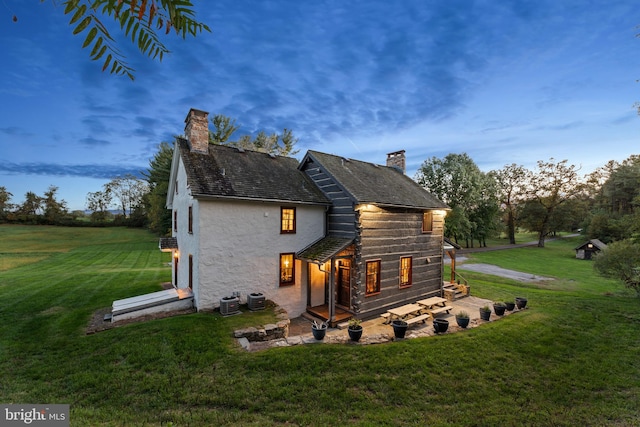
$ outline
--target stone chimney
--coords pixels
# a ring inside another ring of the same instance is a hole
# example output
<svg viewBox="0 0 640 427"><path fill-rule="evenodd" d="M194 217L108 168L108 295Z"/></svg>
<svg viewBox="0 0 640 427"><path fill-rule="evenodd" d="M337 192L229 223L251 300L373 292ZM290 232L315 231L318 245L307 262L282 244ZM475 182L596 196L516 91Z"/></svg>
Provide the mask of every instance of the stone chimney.
<svg viewBox="0 0 640 427"><path fill-rule="evenodd" d="M208 112L203 111L191 108L185 120L185 134L190 146L192 152L208 153L209 138L208 121Z"/></svg>
<svg viewBox="0 0 640 427"><path fill-rule="evenodd" d="M400 151L389 153L387 154L387 158L386 165L389 167L394 167L400 171L404 174L406 171L405 150L400 150Z"/></svg>

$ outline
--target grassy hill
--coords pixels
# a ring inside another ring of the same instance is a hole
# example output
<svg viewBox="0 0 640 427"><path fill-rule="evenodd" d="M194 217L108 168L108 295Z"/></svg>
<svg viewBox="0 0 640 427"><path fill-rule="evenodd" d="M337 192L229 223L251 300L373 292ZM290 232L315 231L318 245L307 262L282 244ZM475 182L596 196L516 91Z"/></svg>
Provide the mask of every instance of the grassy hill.
<svg viewBox="0 0 640 427"><path fill-rule="evenodd" d="M89 336L84 331L94 311L109 306L113 300L160 289L160 283L170 280L169 256L158 251L156 238L144 231L119 228L97 229L0 225L0 403L70 403L72 425L102 426L324 425L556 425L640 425L640 361L638 357L640 300L619 284L596 276L589 261L575 260L576 240L549 242L545 249L531 248L473 254L473 260L557 278L551 282L524 284L471 272L462 273L471 281L473 295L498 300L527 296L530 310L460 333L371 346L309 345L246 353L236 346L230 332L239 326L261 324L268 313L250 313L226 318L207 312L123 326Z"/></svg>

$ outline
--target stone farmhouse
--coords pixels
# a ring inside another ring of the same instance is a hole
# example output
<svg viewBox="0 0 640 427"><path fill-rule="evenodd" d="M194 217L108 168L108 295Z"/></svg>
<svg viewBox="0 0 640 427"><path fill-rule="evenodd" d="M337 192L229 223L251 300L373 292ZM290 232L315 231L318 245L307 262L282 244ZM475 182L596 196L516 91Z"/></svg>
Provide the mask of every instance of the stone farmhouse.
<svg viewBox="0 0 640 427"><path fill-rule="evenodd" d="M391 308L431 296L443 294L443 236L444 220L448 207L405 175L405 153L401 151L388 154L386 165L380 165L309 150L301 160L219 145L210 145L208 141L208 113L192 108L186 118L185 137L176 139L167 202L173 216L172 238L161 239L161 249L172 252L172 282L177 291L193 295L193 303L198 310L213 310L219 308L223 297L237 296L243 300L249 295L259 293L286 309L291 318L307 312L335 323L353 316L365 318L377 315Z"/></svg>

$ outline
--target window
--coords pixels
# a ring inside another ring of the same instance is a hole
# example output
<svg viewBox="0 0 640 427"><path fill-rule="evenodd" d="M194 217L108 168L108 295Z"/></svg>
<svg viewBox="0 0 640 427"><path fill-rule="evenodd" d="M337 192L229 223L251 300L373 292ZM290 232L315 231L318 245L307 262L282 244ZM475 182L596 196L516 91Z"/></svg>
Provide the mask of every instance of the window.
<svg viewBox="0 0 640 427"><path fill-rule="evenodd" d="M189 270L188 285L189 289L193 289L193 255L189 254L189 259L188 257L189 263Z"/></svg>
<svg viewBox="0 0 640 427"><path fill-rule="evenodd" d="M366 262L366 295L371 295L376 294L380 292L380 275L381 263L378 259L378 261L370 261Z"/></svg>
<svg viewBox="0 0 640 427"><path fill-rule="evenodd" d="M174 187L175 185L175 194L178 194L178 180L175 180Z"/></svg>
<svg viewBox="0 0 640 427"><path fill-rule="evenodd" d="M188 231L191 235L193 232L193 207L191 206L189 206L188 211Z"/></svg>
<svg viewBox="0 0 640 427"><path fill-rule="evenodd" d="M400 257L400 271L399 273L400 277L400 288L409 287L412 285L412 257Z"/></svg>
<svg viewBox="0 0 640 427"><path fill-rule="evenodd" d="M423 216L422 231L426 233L429 233L433 231L433 215L432 211L427 211L423 213Z"/></svg>
<svg viewBox="0 0 640 427"><path fill-rule="evenodd" d="M174 210L173 220L174 230L176 233L178 230L178 215L177 210Z"/></svg>
<svg viewBox="0 0 640 427"><path fill-rule="evenodd" d="M281 208L281 234L294 233L296 232L296 208Z"/></svg>
<svg viewBox="0 0 640 427"><path fill-rule="evenodd" d="M293 253L285 253L280 255L280 286L294 285L295 281L295 262Z"/></svg>

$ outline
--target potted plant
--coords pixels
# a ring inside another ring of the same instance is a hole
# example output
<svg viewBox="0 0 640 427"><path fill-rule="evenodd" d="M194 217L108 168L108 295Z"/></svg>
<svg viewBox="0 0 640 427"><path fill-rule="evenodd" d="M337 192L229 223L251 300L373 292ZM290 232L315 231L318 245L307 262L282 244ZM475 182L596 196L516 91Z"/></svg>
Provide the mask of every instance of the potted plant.
<svg viewBox="0 0 640 427"><path fill-rule="evenodd" d="M516 297L515 299L516 305L518 308L519 309L523 309L526 307L527 303L527 298L521 297Z"/></svg>
<svg viewBox="0 0 640 427"><path fill-rule="evenodd" d="M489 306L487 304L479 309L480 314L480 318L483 320L488 321L490 320L491 310Z"/></svg>
<svg viewBox="0 0 640 427"><path fill-rule="evenodd" d="M515 302L512 300L508 300L510 301L505 301L504 304L506 305L506 309L509 311L513 311L515 307Z"/></svg>
<svg viewBox="0 0 640 427"><path fill-rule="evenodd" d="M463 328L467 327L470 321L470 319L469 315L466 311L462 310L455 315L456 321L459 327Z"/></svg>
<svg viewBox="0 0 640 427"><path fill-rule="evenodd" d="M435 318L433 322L435 332L438 333L443 333L447 331L449 324L448 320L445 319Z"/></svg>
<svg viewBox="0 0 640 427"><path fill-rule="evenodd" d="M506 304L503 302L495 302L493 305L495 313L499 316L503 316L505 312L506 308Z"/></svg>
<svg viewBox="0 0 640 427"><path fill-rule="evenodd" d="M408 326L407 322L402 320L397 319L392 321L392 325L394 332L395 339L396 338L404 338L407 330Z"/></svg>
<svg viewBox="0 0 640 427"><path fill-rule="evenodd" d="M350 339L355 342L359 341L361 337L363 332L363 328L361 324L361 320L356 318L351 318L348 323L348 328L347 328Z"/></svg>
<svg viewBox="0 0 640 427"><path fill-rule="evenodd" d="M312 326L312 333L315 339L318 340L323 340L326 334L327 329L328 327L327 322L321 321L323 322L319 322L316 320L314 320Z"/></svg>

